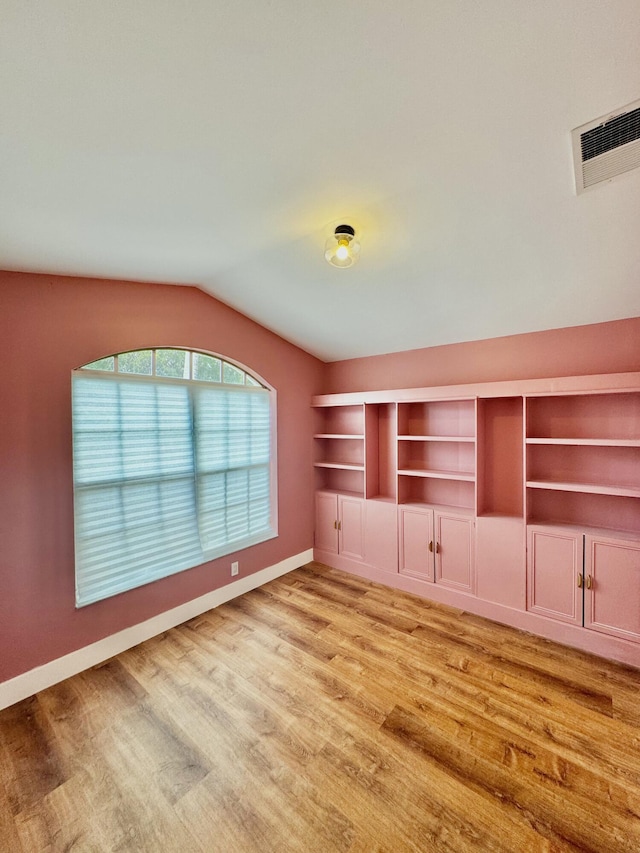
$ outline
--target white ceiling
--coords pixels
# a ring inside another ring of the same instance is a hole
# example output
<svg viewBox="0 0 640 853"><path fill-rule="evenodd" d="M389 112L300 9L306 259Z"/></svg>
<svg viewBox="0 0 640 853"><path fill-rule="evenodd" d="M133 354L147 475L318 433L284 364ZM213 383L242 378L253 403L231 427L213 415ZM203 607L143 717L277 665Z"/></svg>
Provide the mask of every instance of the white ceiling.
<svg viewBox="0 0 640 853"><path fill-rule="evenodd" d="M395 0L341 0L133 0L0 0L0 268L195 284L325 360L331 360L640 315L640 170L576 197L573 185L570 129L640 98L640 7L637 0ZM362 261L350 270L335 270L324 262L323 247L331 225L345 220L361 229Z"/></svg>

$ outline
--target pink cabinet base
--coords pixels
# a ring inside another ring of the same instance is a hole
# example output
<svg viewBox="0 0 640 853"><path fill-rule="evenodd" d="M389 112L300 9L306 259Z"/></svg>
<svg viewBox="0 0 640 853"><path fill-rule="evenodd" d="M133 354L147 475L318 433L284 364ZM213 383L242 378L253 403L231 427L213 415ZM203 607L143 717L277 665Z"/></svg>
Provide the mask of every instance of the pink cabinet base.
<svg viewBox="0 0 640 853"><path fill-rule="evenodd" d="M433 555L434 540L433 523L433 513L409 507L401 506L399 510L399 547L400 572L408 576L428 581L435 581L435 571Z"/></svg>
<svg viewBox="0 0 640 853"><path fill-rule="evenodd" d="M527 554L527 608L532 612L558 620L582 626L583 579L582 574L582 536L575 531L533 526L529 528Z"/></svg>
<svg viewBox="0 0 640 853"><path fill-rule="evenodd" d="M434 514L435 540L435 580L437 584L465 592L475 593L475 544L473 532L475 519L437 511Z"/></svg>
<svg viewBox="0 0 640 853"><path fill-rule="evenodd" d="M360 560L364 559L364 547L363 524L364 503L362 499L338 496L338 551L346 557Z"/></svg>
<svg viewBox="0 0 640 853"><path fill-rule="evenodd" d="M525 534L524 519L516 517L494 515L496 516L479 516L476 521L476 593L479 598L521 610L526 609Z"/></svg>
<svg viewBox="0 0 640 853"><path fill-rule="evenodd" d="M395 503L387 501L367 500L364 504L365 519L364 524L364 556L365 562L376 568L395 573L398 569L398 546L397 509Z"/></svg>
<svg viewBox="0 0 640 853"><path fill-rule="evenodd" d="M585 606L584 625L593 630L629 640L640 641L640 544L607 537L588 536L585 542Z"/></svg>
<svg viewBox="0 0 640 853"><path fill-rule="evenodd" d="M338 553L337 507L337 500L336 495L331 493L317 492L315 498L315 506L316 518L314 542L316 548L328 553Z"/></svg>

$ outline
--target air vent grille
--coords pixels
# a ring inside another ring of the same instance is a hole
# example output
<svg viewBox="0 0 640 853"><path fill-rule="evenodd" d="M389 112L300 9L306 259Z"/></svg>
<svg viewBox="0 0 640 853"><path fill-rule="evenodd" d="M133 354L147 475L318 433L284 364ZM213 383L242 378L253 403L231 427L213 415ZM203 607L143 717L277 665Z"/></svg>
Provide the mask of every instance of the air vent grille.
<svg viewBox="0 0 640 853"><path fill-rule="evenodd" d="M609 115L593 121L573 131L574 160L576 187L578 193L604 181L609 181L640 166L640 101Z"/></svg>

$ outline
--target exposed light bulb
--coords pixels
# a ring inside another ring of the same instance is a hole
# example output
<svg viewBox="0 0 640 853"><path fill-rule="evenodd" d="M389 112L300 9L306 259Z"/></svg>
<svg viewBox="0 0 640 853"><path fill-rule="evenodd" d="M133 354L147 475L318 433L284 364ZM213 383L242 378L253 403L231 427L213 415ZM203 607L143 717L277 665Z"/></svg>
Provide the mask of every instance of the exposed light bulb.
<svg viewBox="0 0 640 853"><path fill-rule="evenodd" d="M338 259L343 261L347 259L349 255L348 240L340 240L336 252L336 256Z"/></svg>

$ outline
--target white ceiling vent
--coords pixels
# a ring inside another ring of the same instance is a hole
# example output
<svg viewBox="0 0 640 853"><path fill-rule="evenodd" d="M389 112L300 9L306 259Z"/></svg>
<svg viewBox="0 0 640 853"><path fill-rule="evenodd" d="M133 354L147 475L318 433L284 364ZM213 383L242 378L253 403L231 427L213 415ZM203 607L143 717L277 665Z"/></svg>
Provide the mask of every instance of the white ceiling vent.
<svg viewBox="0 0 640 853"><path fill-rule="evenodd" d="M640 167L640 101L635 102L608 115L592 121L572 131L576 188L578 194L602 182L609 181L634 169Z"/></svg>

